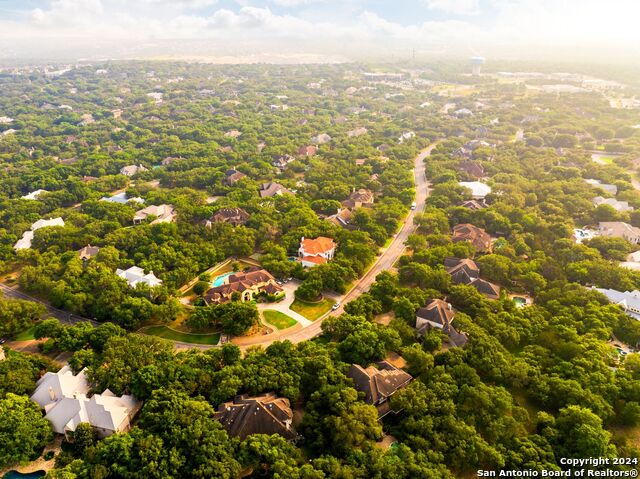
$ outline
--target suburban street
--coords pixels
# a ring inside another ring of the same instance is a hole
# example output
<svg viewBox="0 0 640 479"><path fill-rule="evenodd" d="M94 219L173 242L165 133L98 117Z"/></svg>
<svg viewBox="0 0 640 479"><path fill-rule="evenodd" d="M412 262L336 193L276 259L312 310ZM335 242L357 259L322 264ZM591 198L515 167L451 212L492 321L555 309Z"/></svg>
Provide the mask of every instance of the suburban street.
<svg viewBox="0 0 640 479"><path fill-rule="evenodd" d="M433 143L423 150L416 156L414 166L414 173L416 192L416 209L410 211L401 228L389 246L382 253L374 264L356 284L353 288L342 297L340 306L337 310L329 312L305 328L291 328L291 331L284 331L268 335L252 338L243 338L240 347L245 348L258 345L267 346L275 341L289 340L296 343L311 339L321 334L321 322L329 316L338 316L344 312L344 305L368 290L374 282L377 275L384 271L391 269L405 250L405 243L409 235L415 231L414 218L416 213L424 210L426 200L429 194L429 184L425 176L425 170L424 159L431 154L437 143Z"/></svg>
<svg viewBox="0 0 640 479"><path fill-rule="evenodd" d="M100 324L98 322L61 310L52 306L46 302L34 297L28 295L14 288L7 286L6 284L0 283L0 290L6 298L25 300L39 303L45 306L50 316L57 318L62 324L72 325L82 321L87 321L96 326Z"/></svg>
<svg viewBox="0 0 640 479"><path fill-rule="evenodd" d="M377 275L384 271L392 269L394 265L405 250L405 243L409 235L414 232L415 226L413 220L416 213L424 210L426 199L429 194L429 184L425 177L424 159L428 156L438 143L434 143L423 150L416 156L414 166L414 173L416 192L416 210L410 210L399 231L371 268L363 275L350 291L340 298L341 306L334 311L330 311L317 320L312 322L288 309L294 298L294 292L291 287L287 293L287 300L281 305L269 304L267 309L274 309L291 316L298 321L298 325L283 331L277 331L263 336L247 337L238 338L238 345L243 349L253 346L267 346L275 341L289 340L295 343L311 339L321 334L321 324L323 320L332 315L337 316L344 312L344 304L356 298L369 289L374 282ZM33 301L44 305L51 316L55 317L64 324L71 325L81 321L88 321L95 325L100 324L95 321L58 309L39 299L23 293L16 288L0 283L0 289L5 297ZM177 342L173 342L177 348L191 348L208 349L216 346Z"/></svg>

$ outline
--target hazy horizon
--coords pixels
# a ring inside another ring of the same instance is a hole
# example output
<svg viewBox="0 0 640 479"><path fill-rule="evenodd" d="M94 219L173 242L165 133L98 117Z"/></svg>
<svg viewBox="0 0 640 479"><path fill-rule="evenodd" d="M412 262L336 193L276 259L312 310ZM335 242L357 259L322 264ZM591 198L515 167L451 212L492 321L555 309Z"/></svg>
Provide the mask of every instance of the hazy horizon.
<svg viewBox="0 0 640 479"><path fill-rule="evenodd" d="M567 0L560 2L548 0L401 0L392 2L376 0L143 0L126 2L122 0L0 0L0 59L116 59L139 58L192 59L218 61L253 58L260 61L286 62L287 57L306 55L312 61L351 61L363 59L400 59L414 55L419 58L443 56L463 57L477 55L507 59L599 61L613 62L639 59L640 33L634 26L640 6L631 0L617 0L612 2Z"/></svg>

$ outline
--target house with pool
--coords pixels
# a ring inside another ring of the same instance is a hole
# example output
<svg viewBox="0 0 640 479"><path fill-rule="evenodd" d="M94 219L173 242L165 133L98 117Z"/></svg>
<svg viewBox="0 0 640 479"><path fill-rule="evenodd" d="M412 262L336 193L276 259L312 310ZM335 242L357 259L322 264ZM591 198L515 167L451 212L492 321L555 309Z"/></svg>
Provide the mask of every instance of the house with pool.
<svg viewBox="0 0 640 479"><path fill-rule="evenodd" d="M237 293L243 302L250 301L261 295L277 296L283 293L283 289L269 272L263 269L255 268L245 272L234 272L217 278L214 282L214 286L205 293L204 300L207 305L214 304L221 304L232 300L232 297Z"/></svg>

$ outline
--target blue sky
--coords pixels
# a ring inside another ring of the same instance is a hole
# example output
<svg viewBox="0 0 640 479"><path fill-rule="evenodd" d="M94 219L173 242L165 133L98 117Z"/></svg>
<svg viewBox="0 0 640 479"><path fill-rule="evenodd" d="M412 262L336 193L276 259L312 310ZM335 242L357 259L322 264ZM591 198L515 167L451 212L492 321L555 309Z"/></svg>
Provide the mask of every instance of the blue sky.
<svg viewBox="0 0 640 479"><path fill-rule="evenodd" d="M356 45L373 49L390 47L436 49L446 48L481 52L497 47L525 45L546 47L619 48L640 49L640 30L636 25L640 12L640 1L636 0L0 0L0 42L18 44L29 41L46 41L52 44L69 38L112 41L157 39L208 40L236 45L250 44L271 45L321 45L337 49Z"/></svg>

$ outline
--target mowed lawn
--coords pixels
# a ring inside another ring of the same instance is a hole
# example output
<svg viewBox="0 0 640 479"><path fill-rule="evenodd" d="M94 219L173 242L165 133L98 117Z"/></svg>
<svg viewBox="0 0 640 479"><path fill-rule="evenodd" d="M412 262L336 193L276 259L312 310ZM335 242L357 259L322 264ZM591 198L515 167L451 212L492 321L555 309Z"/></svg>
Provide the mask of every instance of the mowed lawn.
<svg viewBox="0 0 640 479"><path fill-rule="evenodd" d="M35 339L34 336L35 325L16 335L15 340L18 341L26 341Z"/></svg>
<svg viewBox="0 0 640 479"><path fill-rule="evenodd" d="M269 324L275 327L280 330L286 329L291 327L297 324L297 321L284 313L274 310L263 310L262 313L265 321Z"/></svg>
<svg viewBox="0 0 640 479"><path fill-rule="evenodd" d="M166 339L174 341L198 344L214 345L219 343L220 333L188 333L175 330L163 325L159 325L157 326L152 326L145 328L140 331L145 334L157 336Z"/></svg>
<svg viewBox="0 0 640 479"><path fill-rule="evenodd" d="M324 299L317 303L311 303L297 299L291 304L290 309L298 313L312 321L316 320L329 311L334 303L332 299Z"/></svg>

